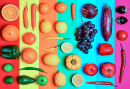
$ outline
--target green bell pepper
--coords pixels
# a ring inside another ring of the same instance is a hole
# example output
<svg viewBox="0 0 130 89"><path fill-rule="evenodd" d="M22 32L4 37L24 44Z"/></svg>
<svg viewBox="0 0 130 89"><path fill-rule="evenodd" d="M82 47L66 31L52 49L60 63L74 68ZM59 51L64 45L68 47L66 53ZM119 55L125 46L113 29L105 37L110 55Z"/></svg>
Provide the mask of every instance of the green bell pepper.
<svg viewBox="0 0 130 89"><path fill-rule="evenodd" d="M18 59L20 55L19 47L16 45L11 45L9 46L4 46L2 49L2 57L9 59Z"/></svg>

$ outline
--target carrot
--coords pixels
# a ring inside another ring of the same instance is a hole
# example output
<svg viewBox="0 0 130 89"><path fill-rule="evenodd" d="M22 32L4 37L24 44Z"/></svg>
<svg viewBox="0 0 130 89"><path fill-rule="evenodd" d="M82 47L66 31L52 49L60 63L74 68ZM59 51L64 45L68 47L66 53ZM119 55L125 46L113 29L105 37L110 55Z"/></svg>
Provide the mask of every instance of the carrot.
<svg viewBox="0 0 130 89"><path fill-rule="evenodd" d="M23 17L24 27L27 29L29 25L28 23L28 19L27 14L28 11L27 2L23 12Z"/></svg>
<svg viewBox="0 0 130 89"><path fill-rule="evenodd" d="M47 38L43 38L42 40L53 39L61 40L70 39L70 38L58 37L45 37Z"/></svg>
<svg viewBox="0 0 130 89"><path fill-rule="evenodd" d="M32 28L34 32L34 30L36 25L36 4L34 2L31 7L31 16L32 22L31 20L32 24Z"/></svg>
<svg viewBox="0 0 130 89"><path fill-rule="evenodd" d="M73 2L72 7L72 15L73 23L75 18L76 12L76 6Z"/></svg>

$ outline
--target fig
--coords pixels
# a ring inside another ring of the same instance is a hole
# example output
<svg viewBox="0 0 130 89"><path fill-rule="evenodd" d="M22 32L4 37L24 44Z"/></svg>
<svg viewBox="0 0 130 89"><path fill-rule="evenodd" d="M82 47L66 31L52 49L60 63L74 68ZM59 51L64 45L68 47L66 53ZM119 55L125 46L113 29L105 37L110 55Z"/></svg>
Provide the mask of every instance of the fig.
<svg viewBox="0 0 130 89"><path fill-rule="evenodd" d="M97 15L98 11L97 7L95 5L88 3L84 5L82 9L82 15L85 17L90 19L95 17Z"/></svg>

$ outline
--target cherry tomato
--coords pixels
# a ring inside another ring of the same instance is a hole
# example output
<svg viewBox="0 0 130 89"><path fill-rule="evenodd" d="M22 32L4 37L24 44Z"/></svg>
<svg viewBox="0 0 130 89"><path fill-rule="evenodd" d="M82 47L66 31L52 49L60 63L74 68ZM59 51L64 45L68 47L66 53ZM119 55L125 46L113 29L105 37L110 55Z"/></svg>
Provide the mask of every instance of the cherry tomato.
<svg viewBox="0 0 130 89"><path fill-rule="evenodd" d="M122 41L126 40L128 37L128 33L126 31L120 30L119 32L118 30L117 37L118 39Z"/></svg>
<svg viewBox="0 0 130 89"><path fill-rule="evenodd" d="M98 70L98 68L95 64L91 63L87 64L86 64L84 68L84 72L88 75L92 76L96 74Z"/></svg>

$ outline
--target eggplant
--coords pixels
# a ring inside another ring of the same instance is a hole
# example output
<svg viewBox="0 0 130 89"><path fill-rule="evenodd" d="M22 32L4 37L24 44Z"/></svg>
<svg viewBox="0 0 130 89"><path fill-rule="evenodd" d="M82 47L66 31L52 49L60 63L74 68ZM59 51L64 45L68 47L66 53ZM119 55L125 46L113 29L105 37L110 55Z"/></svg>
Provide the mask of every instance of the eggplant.
<svg viewBox="0 0 130 89"><path fill-rule="evenodd" d="M117 18L116 22L119 24L126 24L124 23L128 22L127 18L126 18L122 16L121 16Z"/></svg>
<svg viewBox="0 0 130 89"><path fill-rule="evenodd" d="M107 5L107 2L106 5L104 9L103 18L103 36L104 34L105 41L108 41L112 33L112 12L110 6Z"/></svg>

